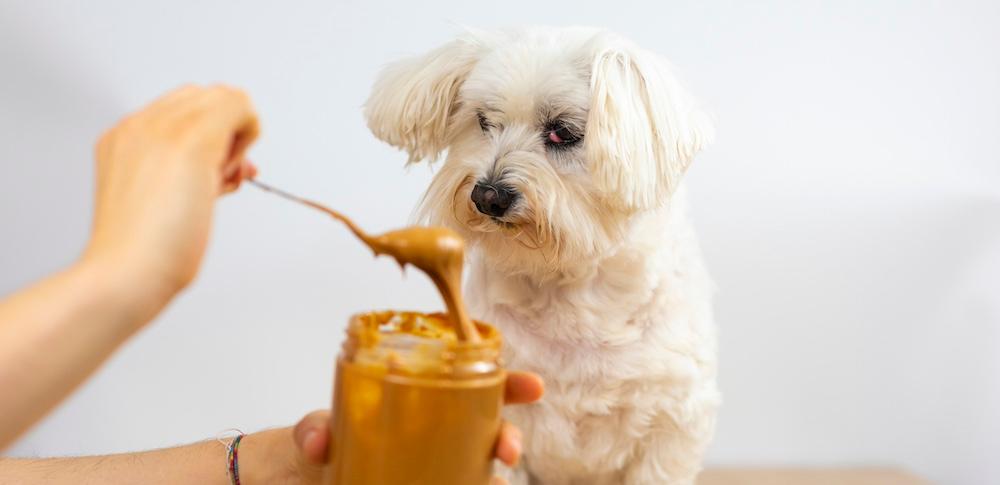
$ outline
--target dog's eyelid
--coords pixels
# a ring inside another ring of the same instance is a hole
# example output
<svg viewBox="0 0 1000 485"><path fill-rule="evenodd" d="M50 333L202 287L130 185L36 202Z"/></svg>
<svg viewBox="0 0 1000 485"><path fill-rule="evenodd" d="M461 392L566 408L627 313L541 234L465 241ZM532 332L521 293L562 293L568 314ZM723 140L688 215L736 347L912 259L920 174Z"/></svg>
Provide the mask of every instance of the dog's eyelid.
<svg viewBox="0 0 1000 485"><path fill-rule="evenodd" d="M480 110L476 111L477 118L479 125L483 132L490 131L488 130L495 127L495 125L487 119L485 113Z"/></svg>
<svg viewBox="0 0 1000 485"><path fill-rule="evenodd" d="M543 131L547 132L552 131L567 131L575 137L581 137L584 131L583 126L579 123L574 122L570 120L560 119L554 119L545 124Z"/></svg>
<svg viewBox="0 0 1000 485"><path fill-rule="evenodd" d="M544 124L544 130L551 130L566 129L576 133L583 133L583 122L568 118L553 118Z"/></svg>

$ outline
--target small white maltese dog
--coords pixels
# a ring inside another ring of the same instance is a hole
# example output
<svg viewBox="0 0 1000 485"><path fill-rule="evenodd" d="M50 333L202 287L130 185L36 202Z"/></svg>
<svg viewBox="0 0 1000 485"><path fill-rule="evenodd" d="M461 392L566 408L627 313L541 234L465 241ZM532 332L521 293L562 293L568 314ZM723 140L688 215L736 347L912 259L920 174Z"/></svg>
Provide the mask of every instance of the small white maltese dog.
<svg viewBox="0 0 1000 485"><path fill-rule="evenodd" d="M390 65L380 76L365 109L369 127L378 138L408 152L411 163L448 154L418 209L424 221L456 229L471 245L467 293L472 316L498 325L505 334L507 366L539 373L547 384L547 394L538 404L509 408L507 418L524 430L524 461L509 477L514 484L692 484L700 468L703 454L713 434L719 398L716 382L716 343L710 301L712 286L702 262L696 237L685 211L681 178L694 156L712 137L711 122L674 76L665 60L609 32L586 28L533 28L494 32L473 31L425 55Z"/></svg>

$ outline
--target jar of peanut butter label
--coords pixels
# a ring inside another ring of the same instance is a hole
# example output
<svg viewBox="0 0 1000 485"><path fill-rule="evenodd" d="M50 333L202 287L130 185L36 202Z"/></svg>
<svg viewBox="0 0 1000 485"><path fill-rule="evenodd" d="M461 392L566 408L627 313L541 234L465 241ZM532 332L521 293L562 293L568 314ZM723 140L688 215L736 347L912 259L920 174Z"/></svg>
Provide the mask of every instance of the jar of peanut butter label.
<svg viewBox="0 0 1000 485"><path fill-rule="evenodd" d="M324 484L336 485L488 485L491 479L494 447L499 431L506 375L500 363L501 335L494 327L476 322L481 339L475 342L458 340L453 326L444 315L387 311L355 315L349 323L346 339L336 365L329 463Z"/></svg>

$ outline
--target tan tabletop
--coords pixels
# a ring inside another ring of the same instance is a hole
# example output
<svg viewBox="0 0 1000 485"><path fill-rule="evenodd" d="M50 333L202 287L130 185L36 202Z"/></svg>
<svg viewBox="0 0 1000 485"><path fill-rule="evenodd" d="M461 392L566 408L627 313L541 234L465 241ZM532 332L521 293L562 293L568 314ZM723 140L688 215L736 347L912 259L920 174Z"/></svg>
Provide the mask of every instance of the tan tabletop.
<svg viewBox="0 0 1000 485"><path fill-rule="evenodd" d="M699 476L698 485L926 485L930 483L904 471L886 468L840 469L819 469L797 468L782 469L760 468L726 468L724 469L707 469Z"/></svg>

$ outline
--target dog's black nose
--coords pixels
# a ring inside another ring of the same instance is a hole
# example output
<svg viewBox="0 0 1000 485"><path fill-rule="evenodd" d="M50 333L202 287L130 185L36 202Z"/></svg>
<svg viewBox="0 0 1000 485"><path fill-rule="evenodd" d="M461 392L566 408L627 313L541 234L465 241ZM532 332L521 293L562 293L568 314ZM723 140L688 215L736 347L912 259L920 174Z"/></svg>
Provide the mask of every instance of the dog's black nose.
<svg viewBox="0 0 1000 485"><path fill-rule="evenodd" d="M500 217L504 215L511 205L516 195L513 189L497 184L491 184L477 183L471 194L471 198L479 212L494 217Z"/></svg>

